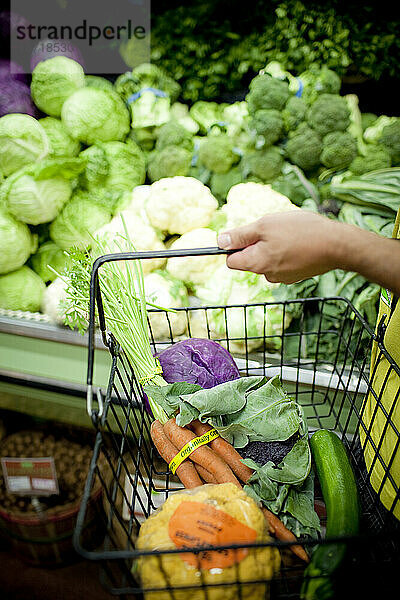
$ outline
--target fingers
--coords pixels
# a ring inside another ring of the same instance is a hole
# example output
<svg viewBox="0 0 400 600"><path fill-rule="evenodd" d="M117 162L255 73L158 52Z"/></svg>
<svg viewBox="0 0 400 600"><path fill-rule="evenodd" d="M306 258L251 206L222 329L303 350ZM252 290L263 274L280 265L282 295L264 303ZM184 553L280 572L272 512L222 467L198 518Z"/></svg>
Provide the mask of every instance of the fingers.
<svg viewBox="0 0 400 600"><path fill-rule="evenodd" d="M227 266L231 269L235 269L245 271L249 271L258 274L263 274L269 271L270 267L270 260L266 245L261 242L257 242L241 250L239 250L229 255L226 260Z"/></svg>
<svg viewBox="0 0 400 600"><path fill-rule="evenodd" d="M217 242L219 247L227 250L244 248L259 241L260 237L260 231L257 222L256 222L249 225L243 226L218 235Z"/></svg>

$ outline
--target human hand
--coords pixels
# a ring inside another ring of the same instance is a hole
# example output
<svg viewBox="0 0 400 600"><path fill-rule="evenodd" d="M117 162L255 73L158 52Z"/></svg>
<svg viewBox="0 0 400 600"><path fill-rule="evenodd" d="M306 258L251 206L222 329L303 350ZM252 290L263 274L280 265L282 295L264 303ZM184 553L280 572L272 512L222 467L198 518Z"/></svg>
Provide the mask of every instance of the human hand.
<svg viewBox="0 0 400 600"><path fill-rule="evenodd" d="M293 283L325 272L338 266L338 256L344 241L342 225L315 213L301 210L267 215L250 224L222 233L218 237L218 246L225 249L243 249L228 256L226 261L229 268L264 274L267 280L274 282Z"/></svg>

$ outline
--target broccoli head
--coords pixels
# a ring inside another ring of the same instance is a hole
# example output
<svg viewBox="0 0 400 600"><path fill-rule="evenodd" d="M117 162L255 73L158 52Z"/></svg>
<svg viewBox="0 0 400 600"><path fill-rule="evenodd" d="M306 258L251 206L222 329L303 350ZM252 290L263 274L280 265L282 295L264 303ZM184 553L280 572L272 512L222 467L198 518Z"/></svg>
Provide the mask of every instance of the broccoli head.
<svg viewBox="0 0 400 600"><path fill-rule="evenodd" d="M303 170L308 171L314 168L320 164L320 158L322 150L322 141L317 132L312 129L303 122L289 137L289 139L286 145L286 153L292 163L298 166Z"/></svg>
<svg viewBox="0 0 400 600"><path fill-rule="evenodd" d="M283 131L283 122L281 114L277 109L260 109L254 113L250 121L250 129L254 130L256 134L262 136L266 145L268 146L273 144L281 138Z"/></svg>
<svg viewBox="0 0 400 600"><path fill-rule="evenodd" d="M156 150L161 150L167 146L179 146L193 152L193 136L188 130L177 122L178 121L171 120L160 127L158 131L156 145Z"/></svg>
<svg viewBox="0 0 400 600"><path fill-rule="evenodd" d="M323 147L320 160L323 165L328 168L343 168L348 167L355 158L358 152L357 141L350 133L346 132L335 131L326 135L323 139Z"/></svg>
<svg viewBox="0 0 400 600"><path fill-rule="evenodd" d="M391 166L391 158L390 154L386 148L382 146L372 145L368 145L366 151L365 156L358 156L350 163L349 169L353 174L358 176L370 171L388 168Z"/></svg>
<svg viewBox="0 0 400 600"><path fill-rule="evenodd" d="M213 195L221 202L225 201L230 188L239 183L243 182L243 178L241 170L238 165L226 173L223 174L215 173L212 174L209 186Z"/></svg>
<svg viewBox="0 0 400 600"><path fill-rule="evenodd" d="M305 118L307 110L307 105L303 99L296 96L292 96L288 101L282 113L282 117L285 131L287 132L295 130Z"/></svg>
<svg viewBox="0 0 400 600"><path fill-rule="evenodd" d="M334 71L330 69L325 65L321 67L312 63L308 69L299 75L299 79L304 87L302 96L308 104L312 103L322 94L328 93L331 94L339 94L341 86L341 80L338 74Z"/></svg>
<svg viewBox="0 0 400 600"><path fill-rule="evenodd" d="M255 178L265 183L271 182L280 175L284 162L281 150L275 146L255 150L244 156L242 160L243 166L243 174L245 178Z"/></svg>
<svg viewBox="0 0 400 600"><path fill-rule="evenodd" d="M186 149L178 146L166 146L161 150L156 150L150 153L148 160L148 173L149 179L153 182L165 177L182 176L188 175L190 169L192 157L192 153Z"/></svg>
<svg viewBox="0 0 400 600"><path fill-rule="evenodd" d="M171 102L175 102L179 97L181 90L180 84L169 76L163 69L153 63L142 63L133 69L131 73L132 77L138 81L138 87L137 91L144 88L156 88L168 94L170 98Z"/></svg>
<svg viewBox="0 0 400 600"><path fill-rule="evenodd" d="M389 124L383 127L379 142L381 144L389 151L393 164L398 164L400 161L400 118L398 118Z"/></svg>
<svg viewBox="0 0 400 600"><path fill-rule="evenodd" d="M345 131L350 124L350 111L347 103L344 97L333 94L322 94L311 106L307 112L307 121L310 127L316 130L319 134L322 137L332 132L339 131Z"/></svg>
<svg viewBox="0 0 400 600"><path fill-rule="evenodd" d="M234 164L238 161L239 157L234 151L232 140L225 134L207 136L201 143L199 149L199 161L209 170L215 173L223 174L228 172Z"/></svg>
<svg viewBox="0 0 400 600"><path fill-rule="evenodd" d="M248 106L249 114L252 115L257 111L261 109L274 109L281 111L284 107L290 96L289 86L286 82L274 78L266 74L260 74L253 78L249 86L249 92L246 97L246 99Z"/></svg>

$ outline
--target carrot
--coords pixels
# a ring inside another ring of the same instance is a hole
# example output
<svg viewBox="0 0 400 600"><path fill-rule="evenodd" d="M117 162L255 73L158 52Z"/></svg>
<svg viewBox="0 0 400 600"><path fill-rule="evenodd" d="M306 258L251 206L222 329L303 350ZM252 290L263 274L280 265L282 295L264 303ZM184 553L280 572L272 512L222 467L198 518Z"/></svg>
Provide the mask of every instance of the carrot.
<svg viewBox="0 0 400 600"><path fill-rule="evenodd" d="M241 485L227 464L207 446L200 446L190 455L191 459L198 464L203 467L214 476L218 483L224 483L231 482L240 488ZM174 418L168 420L164 427L164 431L169 440L179 449L189 442L197 437L192 431L185 427L179 427Z"/></svg>
<svg viewBox="0 0 400 600"><path fill-rule="evenodd" d="M162 425L157 419L151 424L151 428L150 430L152 439L161 457L169 464L179 451L171 442L166 435ZM194 488L203 484L192 462L188 461L184 461L176 470L176 474L179 478L184 486L189 489Z"/></svg>
<svg viewBox="0 0 400 600"><path fill-rule="evenodd" d="M210 445L211 449L227 463L238 478L242 481L246 483L253 473L253 470L242 463L242 457L232 445L221 437L219 437L211 441ZM198 420L194 420L191 424L192 427L197 436L200 436L212 429L208 424L203 423Z"/></svg>
<svg viewBox="0 0 400 600"><path fill-rule="evenodd" d="M278 539L282 541L294 542L298 540L296 537L282 522L277 516L266 508L262 508L262 511L267 522L270 530L276 537ZM303 547L300 545L291 545L290 548L294 554L295 554L301 559L306 562L309 562L309 558Z"/></svg>
<svg viewBox="0 0 400 600"><path fill-rule="evenodd" d="M216 484L218 483L214 475L207 470L199 464L195 464L195 467L198 473L203 480L207 483Z"/></svg>

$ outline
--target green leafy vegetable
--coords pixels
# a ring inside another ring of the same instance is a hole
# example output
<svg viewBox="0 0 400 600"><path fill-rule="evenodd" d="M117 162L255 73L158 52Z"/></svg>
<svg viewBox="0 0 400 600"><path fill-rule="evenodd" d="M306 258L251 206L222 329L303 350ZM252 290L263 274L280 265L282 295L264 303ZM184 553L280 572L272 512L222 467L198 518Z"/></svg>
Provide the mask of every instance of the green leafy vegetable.
<svg viewBox="0 0 400 600"><path fill-rule="evenodd" d="M61 119L69 134L72 138L88 145L98 142L123 141L129 131L129 113L121 98L113 91L109 91L92 87L85 87L73 93L63 104L61 115Z"/></svg>
<svg viewBox="0 0 400 600"><path fill-rule="evenodd" d="M97 203L96 196L84 191L78 190L65 205L59 215L55 218L50 227L50 238L61 248L67 250L73 246L83 249L91 243L94 232L111 220L111 211L102 205Z"/></svg>
<svg viewBox="0 0 400 600"><path fill-rule="evenodd" d="M32 73L31 92L33 100L38 108L48 115L55 117L60 117L62 108L65 101L68 98L77 90L85 86L85 74L80 64L73 60L63 56L59 56L43 61L39 62Z"/></svg>
<svg viewBox="0 0 400 600"><path fill-rule="evenodd" d="M0 175L7 177L16 171L34 162L43 160L50 153L50 142L42 125L34 118L29 115L21 114L7 114L0 118L0 142L1 146L0 161Z"/></svg>
<svg viewBox="0 0 400 600"><path fill-rule="evenodd" d="M116 192L132 191L135 186L145 183L146 172L145 157L143 153L136 143L132 140L128 140L126 143L118 141L113 141L102 143L97 143L82 151L79 156L85 160L86 166L81 179L84 185L88 190L92 191L106 188L111 191Z"/></svg>
<svg viewBox="0 0 400 600"><path fill-rule="evenodd" d="M27 166L8 177L0 188L0 197L12 214L18 219L26 223L36 225L53 221L72 194L72 185L71 180L77 177L84 167L83 160L76 158L58 158Z"/></svg>
<svg viewBox="0 0 400 600"><path fill-rule="evenodd" d="M0 274L8 273L22 267L29 257L37 249L37 235L31 233L27 225L17 220L2 207L0 205Z"/></svg>
<svg viewBox="0 0 400 600"><path fill-rule="evenodd" d="M268 379L263 376L249 376L225 382L208 389L200 389L196 384L175 383L160 387L150 385L145 388L146 393L154 398L163 408L170 418L177 414L176 421L180 426L187 426L193 419L198 419L211 425L227 440L237 448L242 448L252 441L283 441L297 434L298 439L279 465L269 461L263 466L247 458L243 462L255 471L244 488L256 501L261 502L281 518L298 535L315 535L320 526L313 504L313 475L311 471L311 458L306 425L301 407L287 395L278 376Z"/></svg>
<svg viewBox="0 0 400 600"><path fill-rule="evenodd" d="M0 308L17 311L26 311L35 312L39 311L43 294L46 287L39 275L25 265L11 272L0 276Z"/></svg>
<svg viewBox="0 0 400 600"><path fill-rule="evenodd" d="M78 155L81 148L80 143L72 138L67 131L61 120L51 117L45 117L38 121L44 129L49 140L50 146L50 157L73 157Z"/></svg>
<svg viewBox="0 0 400 600"><path fill-rule="evenodd" d="M52 241L47 241L39 247L36 253L31 258L31 265L33 269L42 279L46 283L54 281L58 275L54 271L58 273L62 273L68 264L68 260L65 252Z"/></svg>
<svg viewBox="0 0 400 600"><path fill-rule="evenodd" d="M394 167L366 173L358 177L348 174L334 176L329 186L331 196L343 201L368 207L374 211L378 211L383 216L392 214L397 212L400 204L400 167Z"/></svg>

